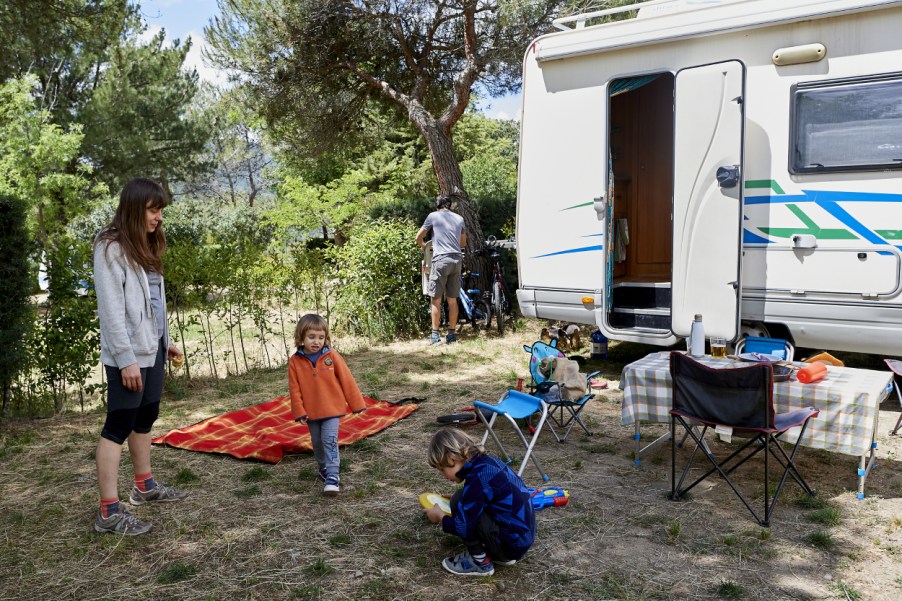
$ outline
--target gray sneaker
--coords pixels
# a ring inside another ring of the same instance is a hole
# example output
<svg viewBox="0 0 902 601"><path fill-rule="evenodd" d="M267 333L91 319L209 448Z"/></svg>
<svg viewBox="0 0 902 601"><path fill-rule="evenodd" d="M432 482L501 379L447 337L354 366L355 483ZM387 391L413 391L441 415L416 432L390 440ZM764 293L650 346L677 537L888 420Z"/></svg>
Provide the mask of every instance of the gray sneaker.
<svg viewBox="0 0 902 601"><path fill-rule="evenodd" d="M152 525L142 521L132 514L128 509L121 507L119 512L112 514L104 519L99 511L94 526L95 531L101 533L108 532L121 534L127 536L135 536L147 533L151 531Z"/></svg>
<svg viewBox="0 0 902 601"><path fill-rule="evenodd" d="M490 576L494 574L494 569L493 562L487 558L483 563L477 563L467 550L452 557L446 558L442 561L442 565L445 570L455 575L472 576Z"/></svg>
<svg viewBox="0 0 902 601"><path fill-rule="evenodd" d="M157 481L157 486L154 488L145 492L140 491L137 487L133 487L129 497L129 502L133 505L137 506L147 502L171 502L183 500L188 496L188 492L175 488L166 486Z"/></svg>

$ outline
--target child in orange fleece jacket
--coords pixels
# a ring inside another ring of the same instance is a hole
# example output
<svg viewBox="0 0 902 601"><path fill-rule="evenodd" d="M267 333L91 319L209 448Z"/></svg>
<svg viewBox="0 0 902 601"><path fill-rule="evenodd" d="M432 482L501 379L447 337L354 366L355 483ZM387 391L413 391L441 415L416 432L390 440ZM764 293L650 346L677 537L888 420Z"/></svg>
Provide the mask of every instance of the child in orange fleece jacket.
<svg viewBox="0 0 902 601"><path fill-rule="evenodd" d="M295 331L296 353L289 359L288 376L292 413L295 420L308 425L320 476L325 482L324 493L332 497L340 492L338 432L340 418L346 414L348 406L355 414L366 410L363 397L346 363L339 353L331 348L328 324L319 314L305 314L299 321Z"/></svg>

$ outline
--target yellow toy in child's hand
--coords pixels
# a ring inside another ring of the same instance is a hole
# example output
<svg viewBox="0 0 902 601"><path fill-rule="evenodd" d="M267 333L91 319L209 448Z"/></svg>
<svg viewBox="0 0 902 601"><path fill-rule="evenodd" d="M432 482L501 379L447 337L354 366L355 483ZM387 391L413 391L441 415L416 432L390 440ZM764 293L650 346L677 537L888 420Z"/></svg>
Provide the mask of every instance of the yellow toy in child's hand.
<svg viewBox="0 0 902 601"><path fill-rule="evenodd" d="M451 515L450 502L450 498L433 492L424 492L419 497L419 502L423 508L428 509L436 505L447 515Z"/></svg>

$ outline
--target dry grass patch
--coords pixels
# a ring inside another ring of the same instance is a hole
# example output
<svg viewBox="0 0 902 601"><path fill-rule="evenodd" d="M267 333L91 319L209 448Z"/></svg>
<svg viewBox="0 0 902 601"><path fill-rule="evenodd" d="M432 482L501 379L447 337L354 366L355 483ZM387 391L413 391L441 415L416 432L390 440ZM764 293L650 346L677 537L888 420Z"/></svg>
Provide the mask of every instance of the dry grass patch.
<svg viewBox="0 0 902 601"><path fill-rule="evenodd" d="M528 373L522 345L532 343L542 324L525 322L519 331L503 337L465 329L460 344L431 348L419 340L374 347L355 341L338 341L365 394L390 401L410 396L426 397L420 410L383 432L342 449L342 494L334 499L323 498L310 455L289 456L276 466L160 447L153 448L154 471L161 480L190 490L191 498L180 504L140 506L135 512L155 525L151 535L130 539L93 533L91 526L97 500L93 455L103 413L66 414L46 421L3 423L0 434L0 599L399 599L418 600L497 599L850 599L897 599L902 593L897 564L902 541L902 476L899 438L885 435L895 417L888 403L882 423L878 466L868 480L866 502L855 500L855 458L801 450L802 469L818 492L817 502L801 502L789 483L769 529L759 529L730 490L713 480L681 502L669 502L669 448L663 447L637 467L631 462L633 428L620 426L619 374L624 364L656 349L628 344L611 345L611 361L586 365L586 369L601 369L612 384L583 414L595 435L587 438L576 428L565 445L543 435L536 450L553 484L571 490L570 504L538 513L539 539L526 560L485 579L462 579L443 572L439 559L461 549L460 543L423 519L415 498L425 490L450 493L454 488L425 463L425 449L439 415L455 412L478 398L489 402ZM267 401L286 392L284 367L222 380L169 380L157 434L224 412ZM543 486L533 466L524 473L528 486ZM127 492L132 472L125 458L120 489ZM510 450L517 449L514 437L501 427Z"/></svg>

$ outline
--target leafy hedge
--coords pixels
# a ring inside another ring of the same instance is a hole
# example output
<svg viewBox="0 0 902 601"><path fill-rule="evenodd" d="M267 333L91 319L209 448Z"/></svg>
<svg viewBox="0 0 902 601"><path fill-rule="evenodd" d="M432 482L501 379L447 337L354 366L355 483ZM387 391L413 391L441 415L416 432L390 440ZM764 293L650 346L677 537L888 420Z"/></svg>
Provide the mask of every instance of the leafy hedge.
<svg viewBox="0 0 902 601"><path fill-rule="evenodd" d="M428 305L420 286L421 261L422 255L414 240L419 227L407 221L380 220L359 227L346 245L332 249L330 254L339 269L339 284L334 287L335 303L333 321L340 328L381 341L419 334L425 329L428 313Z"/></svg>

